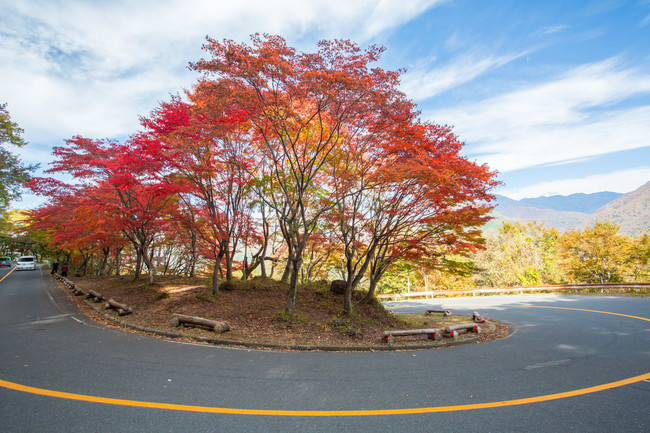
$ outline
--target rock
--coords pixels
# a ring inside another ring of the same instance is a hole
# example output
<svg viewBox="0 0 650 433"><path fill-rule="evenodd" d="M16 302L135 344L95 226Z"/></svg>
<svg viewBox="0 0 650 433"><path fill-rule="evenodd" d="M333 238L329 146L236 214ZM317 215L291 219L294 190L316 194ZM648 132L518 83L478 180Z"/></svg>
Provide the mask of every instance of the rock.
<svg viewBox="0 0 650 433"><path fill-rule="evenodd" d="M340 295L344 295L346 290L347 284L348 283L344 280L333 280L330 286L330 291L336 294Z"/></svg>

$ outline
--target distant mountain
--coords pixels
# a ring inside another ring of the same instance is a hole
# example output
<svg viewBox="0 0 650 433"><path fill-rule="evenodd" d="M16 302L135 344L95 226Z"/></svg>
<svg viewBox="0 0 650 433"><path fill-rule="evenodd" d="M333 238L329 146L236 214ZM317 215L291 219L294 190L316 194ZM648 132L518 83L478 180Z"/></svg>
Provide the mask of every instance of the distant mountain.
<svg viewBox="0 0 650 433"><path fill-rule="evenodd" d="M622 196L609 203L597 212L590 218L589 223L591 224L596 221L610 221L620 225L620 230L622 233L634 235L650 230L650 181L636 190Z"/></svg>
<svg viewBox="0 0 650 433"><path fill-rule="evenodd" d="M531 221L543 222L548 226L563 230L578 229L586 227L597 221L610 221L620 225L622 233L634 235L650 229L650 181L636 191L626 194L610 192L602 192L591 194L575 194L568 196L559 196L528 198L520 200L514 200L504 196L497 195L496 207L493 211L494 220L486 228L487 233L496 230L502 221L518 221L524 223Z"/></svg>
<svg viewBox="0 0 650 433"><path fill-rule="evenodd" d="M622 193L608 192L599 192L591 194L579 193L566 196L557 195L548 197L526 198L519 201L521 203L528 206L539 208L546 208L561 211L570 211L590 214L597 211L609 203L623 195Z"/></svg>
<svg viewBox="0 0 650 433"><path fill-rule="evenodd" d="M560 230L570 230L576 228L583 227L589 219L591 215L587 213L574 211L562 211L548 208L528 206L519 201L510 199L502 196L497 196L497 207L492 213L496 220L489 224L485 231L489 232L499 227L502 221L516 221L524 223L532 221L543 222L548 226L557 228Z"/></svg>

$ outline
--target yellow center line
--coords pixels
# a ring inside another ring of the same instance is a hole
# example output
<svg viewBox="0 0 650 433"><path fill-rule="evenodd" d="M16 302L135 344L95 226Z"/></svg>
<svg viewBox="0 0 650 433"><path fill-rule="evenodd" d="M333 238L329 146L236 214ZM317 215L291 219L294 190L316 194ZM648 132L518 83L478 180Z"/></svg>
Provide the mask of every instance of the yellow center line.
<svg viewBox="0 0 650 433"><path fill-rule="evenodd" d="M15 268L12 268L6 275L1 278L0 277L0 282L1 282L15 270Z"/></svg>
<svg viewBox="0 0 650 433"><path fill-rule="evenodd" d="M504 307L523 308L529 308L552 309L566 310L588 312L618 316L636 319L650 322L650 318L647 318L625 314L601 311L597 310L583 309L562 307L546 306L539 306L517 305L503 305Z"/></svg>
<svg viewBox="0 0 650 433"><path fill-rule="evenodd" d="M27 386L0 379L0 386L9 389L44 396L97 403L147 408L195 412L244 415L289 416L316 417L396 415L459 411L504 407L529 404L555 400L584 395L627 385L650 379L650 372L645 374L605 384L559 393L519 399L473 404L431 407L395 409L361 410L341 410L337 411L327 410L275 410L224 408L162 403L109 398L49 390Z"/></svg>
<svg viewBox="0 0 650 433"><path fill-rule="evenodd" d="M275 410L228 408L161 403L102 397L57 391L28 386L0 379L0 387L22 392L51 397L88 402L126 406L181 411L224 414L247 415L320 417L354 416L402 415L473 410L522 405L556 400L584 395L628 385L638 382L650 380L650 372L644 374L600 385L564 392L518 399L482 403L431 407L392 409L358 410ZM592 310L558 307L536 306L521 306L507 305L511 307L543 308L581 311L615 315L647 321L650 319L623 314Z"/></svg>

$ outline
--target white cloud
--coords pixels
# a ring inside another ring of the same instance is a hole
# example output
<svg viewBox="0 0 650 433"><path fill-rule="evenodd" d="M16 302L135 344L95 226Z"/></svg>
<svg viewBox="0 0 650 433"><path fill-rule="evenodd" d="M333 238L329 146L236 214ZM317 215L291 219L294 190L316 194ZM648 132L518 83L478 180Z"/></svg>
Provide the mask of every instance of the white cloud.
<svg viewBox="0 0 650 433"><path fill-rule="evenodd" d="M468 149L479 160L502 172L543 165L554 164L586 157L647 146L650 133L650 105L617 105L632 97L650 93L650 74L646 71L619 67L616 58L575 68L563 75L543 83L478 102L473 101L466 106L428 113L427 117L437 122L454 125L455 131L469 145Z"/></svg>
<svg viewBox="0 0 650 433"><path fill-rule="evenodd" d="M499 67L527 54L527 52L497 56L493 55L469 54L463 54L442 65L431 69L429 64L406 72L402 79L401 90L416 101L426 99L470 81L489 71ZM435 62L435 58L430 60Z"/></svg>
<svg viewBox="0 0 650 433"><path fill-rule="evenodd" d="M638 188L650 180L650 167L639 167L630 169L622 170L604 174L588 176L583 178L572 178L552 181L542 182L527 186L518 188L506 188L496 192L510 198L517 199L556 195L569 195L577 192L588 193L592 193L604 191L609 191L623 193L628 193Z"/></svg>
<svg viewBox="0 0 650 433"><path fill-rule="evenodd" d="M399 2L384 0L347 1L285 0L272 2L257 0L225 1L203 0L160 0L93 2L79 0L41 1L0 1L3 13L0 18L0 94L4 102L8 102L12 118L24 128L26 138L31 142L59 141L78 133L100 138L127 135L138 129L138 115L145 115L170 94L191 86L197 76L185 67L205 54L200 50L206 36L246 41L251 33L281 34L289 39L307 40L312 50L314 39L333 38L350 38L362 43L408 21L443 0L414 0Z"/></svg>
<svg viewBox="0 0 650 433"><path fill-rule="evenodd" d="M540 33L544 35L548 35L560 32L569 28L569 26L560 24L558 24L554 25L548 26L540 30Z"/></svg>

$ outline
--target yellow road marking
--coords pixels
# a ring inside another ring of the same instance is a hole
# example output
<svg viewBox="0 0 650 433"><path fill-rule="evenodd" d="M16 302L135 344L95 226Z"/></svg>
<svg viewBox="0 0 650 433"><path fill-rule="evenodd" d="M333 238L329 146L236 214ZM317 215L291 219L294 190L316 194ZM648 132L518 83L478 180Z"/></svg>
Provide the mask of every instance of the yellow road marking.
<svg viewBox="0 0 650 433"><path fill-rule="evenodd" d="M319 417L397 415L460 411L502 407L528 404L556 400L588 394L619 387L650 379L650 372L645 374L601 385L565 392L528 398L464 405L396 409L323 411L309 410L273 410L226 408L160 403L100 397L56 391L32 387L6 381L0 379L0 386L17 391L52 397L97 403L148 408L194 412L247 415L286 416Z"/></svg>
<svg viewBox="0 0 650 433"><path fill-rule="evenodd" d="M12 268L7 274L0 279L0 283L1 282L15 270L15 268Z"/></svg>
<svg viewBox="0 0 650 433"><path fill-rule="evenodd" d="M641 320L650 322L650 318L646 318L642 317L623 314L596 310L583 309L562 307L544 306L538 306L516 305L504 305L505 307L524 308L531 308L554 309L567 310L597 313L611 315L619 316Z"/></svg>
<svg viewBox="0 0 650 433"><path fill-rule="evenodd" d="M584 395L628 385L638 382L650 380L650 372L641 375L600 385L570 391L527 398L473 404L414 408L363 410L274 410L227 408L173 404L109 398L50 390L28 386L0 379L0 387L33 394L65 399L97 403L147 408L183 411L243 415L288 416L317 417L352 416L402 415L473 410L530 404ZM602 311L558 307L536 306L515 306L511 305L508 307L547 308L591 312L622 316L646 321L650 321L646 318Z"/></svg>

